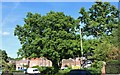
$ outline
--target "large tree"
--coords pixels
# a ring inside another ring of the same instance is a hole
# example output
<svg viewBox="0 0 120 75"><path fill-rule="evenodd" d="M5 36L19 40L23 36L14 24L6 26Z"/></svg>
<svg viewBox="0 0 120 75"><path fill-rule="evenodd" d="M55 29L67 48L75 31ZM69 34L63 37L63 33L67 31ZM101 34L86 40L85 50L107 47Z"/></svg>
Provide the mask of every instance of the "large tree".
<svg viewBox="0 0 120 75"><path fill-rule="evenodd" d="M111 3L105 2L95 2L97 3L93 4L91 8L88 8L90 9L86 11L86 9L85 8L81 8L79 13L81 14L79 18L77 19L79 19L81 24L83 24L83 26L82 30L83 36L91 36L92 38L93 39L89 39L93 41L93 43L88 42L88 44L91 44L91 46L87 45L85 46L90 46L86 49L90 50L89 48L93 47L92 48L92 52L94 53L93 57L98 59L99 60L107 60L107 54L108 56L107 52L110 51L112 51L111 47L113 47L111 39L113 39L113 35L115 30L120 26L118 26L119 18L118 20L119 14L118 16L119 12L118 9L113 5L109 4Z"/></svg>
<svg viewBox="0 0 120 75"><path fill-rule="evenodd" d="M29 58L35 57L39 57L43 56L52 61L53 67L57 69L61 66L61 63L62 59L73 58L73 57L81 54L79 44L80 44L78 40L76 40L76 35L75 28L79 26L79 22L80 21L76 20L70 16L68 16L61 12L54 12L52 11L46 14L47 15L41 16L41 15L37 13L33 14L29 12L24 20L25 22L25 24L23 26L19 25L17 25L14 32L15 36L18 36L18 38L20 41L22 45L22 46L21 50L20 48L18 54L24 57Z"/></svg>

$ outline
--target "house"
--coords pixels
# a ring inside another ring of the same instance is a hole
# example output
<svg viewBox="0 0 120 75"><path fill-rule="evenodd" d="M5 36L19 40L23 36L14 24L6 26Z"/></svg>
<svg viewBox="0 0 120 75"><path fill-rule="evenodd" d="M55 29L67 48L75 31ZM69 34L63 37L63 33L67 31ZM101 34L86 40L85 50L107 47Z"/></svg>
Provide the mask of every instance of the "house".
<svg viewBox="0 0 120 75"><path fill-rule="evenodd" d="M52 66L52 62L49 60L45 58L41 57L42 58L35 58L27 59L23 58L22 60L16 61L16 70L25 69L27 65L29 67L38 66L42 66L51 67Z"/></svg>
<svg viewBox="0 0 120 75"><path fill-rule="evenodd" d="M43 57L39 58L35 58L27 59L23 58L22 60L16 61L16 70L25 69L27 65L29 68L30 68L34 66L39 66L52 67L52 62L49 60ZM75 66L79 66L80 68L81 63L79 58L74 58L76 59L69 58L71 59L63 59L62 62L62 66L61 67L67 66L66 65L71 67Z"/></svg>
<svg viewBox="0 0 120 75"><path fill-rule="evenodd" d="M32 58L30 61L29 67L38 66L42 66L51 67L52 66L52 62L49 60L43 57L41 58Z"/></svg>
<svg viewBox="0 0 120 75"><path fill-rule="evenodd" d="M14 60L8 60L9 62L8 63L13 65L13 68L16 68L16 61Z"/></svg>
<svg viewBox="0 0 120 75"><path fill-rule="evenodd" d="M71 58L67 59L63 59L62 62L62 66L60 67L63 67L68 66L73 68L76 69L80 68L81 63L80 58L76 58L74 59Z"/></svg>
<svg viewBox="0 0 120 75"><path fill-rule="evenodd" d="M26 67L24 66L28 65L29 67L30 60L28 59L22 58L24 59L22 59L18 61L16 61L16 70L25 69Z"/></svg>

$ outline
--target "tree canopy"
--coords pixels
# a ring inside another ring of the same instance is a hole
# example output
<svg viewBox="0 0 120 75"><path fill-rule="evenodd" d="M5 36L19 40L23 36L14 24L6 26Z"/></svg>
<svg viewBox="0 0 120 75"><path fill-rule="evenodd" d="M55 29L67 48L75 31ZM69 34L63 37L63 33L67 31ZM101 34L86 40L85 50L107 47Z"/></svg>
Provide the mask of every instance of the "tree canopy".
<svg viewBox="0 0 120 75"><path fill-rule="evenodd" d="M117 36L118 32L117 30L119 26L118 24L119 20L118 15L119 17L119 10L114 6L107 2L96 2L96 3L92 5L92 7L87 10L85 8L81 8L79 13L82 15L77 19L79 19L81 24L83 24L82 33L83 31L83 36L92 36L92 39L86 40L88 42L83 45L85 45L84 50L88 51L93 53L92 57L93 57L98 60L106 61L111 54L115 51L118 51L113 44L113 40L116 36L116 40L118 38ZM115 44L117 44L118 40L114 43ZM115 39L114 41L115 42ZM119 55L119 52L118 53Z"/></svg>
<svg viewBox="0 0 120 75"><path fill-rule="evenodd" d="M43 56L52 61L54 67L59 67L62 59L66 59L71 57L72 58L79 55L80 56L80 44L78 40L76 40L76 31L75 33L76 27L80 26L79 25L79 20L76 20L70 16L68 16L61 12L56 12L50 11L50 12L43 16L37 13L34 14L29 12L24 20L25 22L25 24L23 26L17 25L14 32L15 36L18 36L18 38L20 41L22 45L22 46L21 50L20 48L18 54L24 57L28 58L39 57ZM59 66L58 64L59 62Z"/></svg>
<svg viewBox="0 0 120 75"><path fill-rule="evenodd" d="M111 5L109 4L111 3L105 2L95 2L97 3L93 4L91 8L90 7L88 11L85 10L85 8L81 8L79 13L83 16L80 16L79 18L80 20L84 25L83 31L85 35L89 36L91 35L95 37L103 36L104 35L108 35L112 34L113 30L115 30L118 26L119 18L118 20L119 15L119 11L118 10L115 6Z"/></svg>

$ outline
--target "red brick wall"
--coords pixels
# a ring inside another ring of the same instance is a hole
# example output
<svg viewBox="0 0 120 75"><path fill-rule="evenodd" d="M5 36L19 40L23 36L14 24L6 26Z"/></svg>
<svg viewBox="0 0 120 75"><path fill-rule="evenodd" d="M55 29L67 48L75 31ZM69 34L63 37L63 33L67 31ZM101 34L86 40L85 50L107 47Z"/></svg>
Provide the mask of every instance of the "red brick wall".
<svg viewBox="0 0 120 75"><path fill-rule="evenodd" d="M66 65L70 66L74 65L75 66L80 65L80 61L77 57L76 59L63 59L62 62L62 67L64 67Z"/></svg>
<svg viewBox="0 0 120 75"><path fill-rule="evenodd" d="M44 58L35 58L34 60L34 58L30 60L30 66L28 67L39 66L52 66L52 62L51 61Z"/></svg>

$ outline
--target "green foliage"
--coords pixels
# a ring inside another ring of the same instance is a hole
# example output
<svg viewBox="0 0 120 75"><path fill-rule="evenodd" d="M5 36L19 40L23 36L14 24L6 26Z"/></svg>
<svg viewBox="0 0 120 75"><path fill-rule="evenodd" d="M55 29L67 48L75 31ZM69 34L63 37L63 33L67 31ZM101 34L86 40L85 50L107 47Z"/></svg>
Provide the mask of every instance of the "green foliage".
<svg viewBox="0 0 120 75"><path fill-rule="evenodd" d="M92 39L87 39L83 41L83 46L84 54L87 55L92 54L91 57L98 60L102 61L106 61L110 59L111 55L109 54L113 54L111 53L115 52L118 54L115 56L114 54L114 58L111 59L115 59L119 58L118 55L119 53L116 52L119 52L115 49L112 48L115 47L113 48L117 47L119 44L118 40L119 36L119 28L120 28L118 23L119 23L118 15L119 13L118 9L114 6L107 2L95 2L97 3L93 4L91 8L90 7L88 11L87 12L85 8L81 8L79 13L82 15L78 18L80 20L80 24L83 24L84 25L82 29L82 35L85 36L92 36ZM114 47L113 45L114 43ZM114 52L111 52L112 51Z"/></svg>
<svg viewBox="0 0 120 75"><path fill-rule="evenodd" d="M8 71L11 72L15 70L15 68L14 64L7 63L3 61L4 63L3 64L2 71L4 72Z"/></svg>
<svg viewBox="0 0 120 75"><path fill-rule="evenodd" d="M95 61L92 65L92 67L97 68L101 70L101 69L103 66L103 61Z"/></svg>
<svg viewBox="0 0 120 75"><path fill-rule="evenodd" d="M79 17L79 21L80 20L82 24L84 24L83 30L83 34L89 36L91 35L95 37L99 37L105 35L110 35L114 29L118 27L118 21L119 23L118 16L119 12L117 8L115 6L111 5L109 4L111 3L105 2L95 2L97 3L93 4L91 8L90 7L88 11L85 10L85 8L81 8L79 13L82 15Z"/></svg>
<svg viewBox="0 0 120 75"><path fill-rule="evenodd" d="M103 66L103 61L95 61L90 68L86 68L86 70L89 70L92 74L93 75L101 75L101 70Z"/></svg>
<svg viewBox="0 0 120 75"><path fill-rule="evenodd" d="M33 68L38 68L38 69L41 73L45 75L46 74L51 75L52 73L53 75L55 71L54 67L45 67L37 66L33 66Z"/></svg>
<svg viewBox="0 0 120 75"><path fill-rule="evenodd" d="M120 60L113 60L106 62L106 73L109 74L120 74Z"/></svg>
<svg viewBox="0 0 120 75"><path fill-rule="evenodd" d="M110 40L112 40L112 42L114 45L115 46L120 49L120 30L119 32L120 28L120 22L118 23L118 27L115 31L114 29L112 36L114 37Z"/></svg>
<svg viewBox="0 0 120 75"><path fill-rule="evenodd" d="M71 69L67 69L63 70L59 70L59 72L54 75L69 75L69 73Z"/></svg>
<svg viewBox="0 0 120 75"><path fill-rule="evenodd" d="M18 73L22 72L23 73L25 71L19 70L14 70L12 71L13 73L18 72L16 73L20 72Z"/></svg>
<svg viewBox="0 0 120 75"><path fill-rule="evenodd" d="M19 58L15 58L15 60L21 60L23 58L21 57L17 57Z"/></svg>
<svg viewBox="0 0 120 75"><path fill-rule="evenodd" d="M0 48L0 59L2 56L2 60L5 60L3 61L8 62L8 58L7 54L5 50L1 50Z"/></svg>
<svg viewBox="0 0 120 75"><path fill-rule="evenodd" d="M92 67L86 70L89 70L92 75L101 75L100 69Z"/></svg>
<svg viewBox="0 0 120 75"><path fill-rule="evenodd" d="M38 68L38 69L41 73L43 75L68 75L68 74L71 69L70 68L63 70L59 70L56 74L54 67L45 67L37 66L33 66L33 68Z"/></svg>
<svg viewBox="0 0 120 75"><path fill-rule="evenodd" d="M111 43L110 45L108 41L107 43L107 40L102 41L104 40L98 42L96 47L95 48L94 52L95 54L94 53L93 58L96 58L97 60L106 61L107 59L107 54L109 53L106 53L110 51L112 46L111 47Z"/></svg>
<svg viewBox="0 0 120 75"><path fill-rule="evenodd" d="M0 54L1 52L0 57L2 60L0 61L0 65L2 65L2 70L3 72L7 71L12 72L10 71L15 70L14 64L12 64L8 63L8 60L10 60L10 57L8 57L6 51L5 50L1 50L0 48Z"/></svg>
<svg viewBox="0 0 120 75"><path fill-rule="evenodd" d="M36 66L31 67L34 68L39 68L37 69L41 72L44 71L44 67Z"/></svg>

